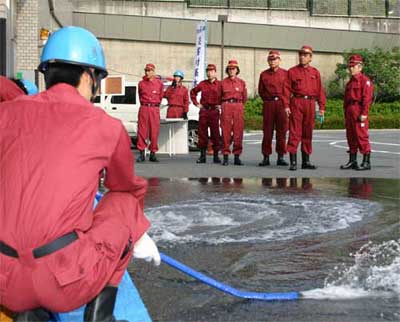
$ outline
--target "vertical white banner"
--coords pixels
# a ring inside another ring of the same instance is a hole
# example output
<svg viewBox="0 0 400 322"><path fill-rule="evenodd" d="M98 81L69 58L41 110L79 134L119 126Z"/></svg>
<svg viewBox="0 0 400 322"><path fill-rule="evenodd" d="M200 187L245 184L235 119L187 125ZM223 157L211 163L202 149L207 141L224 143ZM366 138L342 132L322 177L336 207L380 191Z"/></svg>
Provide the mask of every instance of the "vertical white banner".
<svg viewBox="0 0 400 322"><path fill-rule="evenodd" d="M207 21L203 21L198 23L196 29L196 48L194 64L194 68L193 87L202 81L205 77L206 58L207 38Z"/></svg>

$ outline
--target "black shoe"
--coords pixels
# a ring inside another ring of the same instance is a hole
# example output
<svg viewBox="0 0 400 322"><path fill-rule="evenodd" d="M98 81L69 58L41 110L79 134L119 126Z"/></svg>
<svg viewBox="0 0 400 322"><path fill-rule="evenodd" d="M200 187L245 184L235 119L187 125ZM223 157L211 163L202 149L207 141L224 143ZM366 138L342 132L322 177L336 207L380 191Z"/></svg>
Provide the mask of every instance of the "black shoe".
<svg viewBox="0 0 400 322"><path fill-rule="evenodd" d="M283 155L278 155L277 164L277 166L288 166L289 164L284 160Z"/></svg>
<svg viewBox="0 0 400 322"><path fill-rule="evenodd" d="M116 298L118 288L116 287L106 286L92 301L87 304L85 309L84 316L84 322L127 322L129 321L123 320L116 320L113 314Z"/></svg>
<svg viewBox="0 0 400 322"><path fill-rule="evenodd" d="M264 154L263 161L258 164L260 167L269 166L270 164L269 155L265 155Z"/></svg>
<svg viewBox="0 0 400 322"><path fill-rule="evenodd" d="M290 154L290 165L289 170L292 171L296 171L297 169L297 154L291 153Z"/></svg>
<svg viewBox="0 0 400 322"><path fill-rule="evenodd" d="M344 170L353 169L358 169L357 158L357 153L350 153L349 156L349 161L345 165L341 165L340 168L340 169Z"/></svg>
<svg viewBox="0 0 400 322"><path fill-rule="evenodd" d="M234 165L242 166L243 164L239 157L239 155L235 155L234 158Z"/></svg>
<svg viewBox="0 0 400 322"><path fill-rule="evenodd" d="M310 163L309 159L309 155L307 153L303 152L302 153L302 164L301 168L304 169L309 169L313 170L317 168L316 166Z"/></svg>
<svg viewBox="0 0 400 322"><path fill-rule="evenodd" d="M16 322L36 322L41 321L46 322L50 320L51 316L50 312L42 308L37 308L39 309L35 309L22 312L17 314L13 321Z"/></svg>
<svg viewBox="0 0 400 322"><path fill-rule="evenodd" d="M200 156L197 160L196 163L200 164L202 163L206 163L206 149L201 149L200 152Z"/></svg>
<svg viewBox="0 0 400 322"><path fill-rule="evenodd" d="M363 155L363 160L359 168L358 168L355 170L361 171L370 170L371 168L370 157L370 153Z"/></svg>
<svg viewBox="0 0 400 322"><path fill-rule="evenodd" d="M152 162L159 162L159 161L156 157L155 152L150 152L149 161Z"/></svg>
<svg viewBox="0 0 400 322"><path fill-rule="evenodd" d="M227 154L223 156L223 161L222 165L225 166L227 166L229 163L229 154L228 156Z"/></svg>
<svg viewBox="0 0 400 322"><path fill-rule="evenodd" d="M216 150L215 152L214 150L213 157L213 163L218 164L222 163L221 162L221 160L218 156L218 150Z"/></svg>
<svg viewBox="0 0 400 322"><path fill-rule="evenodd" d="M145 154L144 150L140 150L139 153L140 153L137 159L136 158L136 162L145 162Z"/></svg>

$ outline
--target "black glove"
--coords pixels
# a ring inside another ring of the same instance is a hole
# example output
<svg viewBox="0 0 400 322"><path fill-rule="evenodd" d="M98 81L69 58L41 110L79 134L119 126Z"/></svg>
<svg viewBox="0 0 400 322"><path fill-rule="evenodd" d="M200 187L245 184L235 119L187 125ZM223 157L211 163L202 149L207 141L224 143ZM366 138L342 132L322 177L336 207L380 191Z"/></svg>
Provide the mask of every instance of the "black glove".
<svg viewBox="0 0 400 322"><path fill-rule="evenodd" d="M186 120L188 119L187 113L183 113L182 116L183 119Z"/></svg>

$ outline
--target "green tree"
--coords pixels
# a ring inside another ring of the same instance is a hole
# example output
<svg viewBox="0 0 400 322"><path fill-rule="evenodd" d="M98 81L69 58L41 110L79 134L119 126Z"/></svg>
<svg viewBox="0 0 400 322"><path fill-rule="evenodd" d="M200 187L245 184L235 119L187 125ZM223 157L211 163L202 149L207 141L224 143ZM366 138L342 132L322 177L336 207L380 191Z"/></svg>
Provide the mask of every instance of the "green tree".
<svg viewBox="0 0 400 322"><path fill-rule="evenodd" d="M372 79L375 87L375 100L383 102L392 102L400 99L400 48L396 47L389 51L385 51L380 48L375 48L374 50L362 49L354 49L347 53L343 54L345 64L338 64L335 72L336 78L328 85L329 96L339 98L343 97L345 85L349 78L349 75L347 71L347 62L350 56L354 54L358 54L362 56L364 61L364 65L363 72Z"/></svg>

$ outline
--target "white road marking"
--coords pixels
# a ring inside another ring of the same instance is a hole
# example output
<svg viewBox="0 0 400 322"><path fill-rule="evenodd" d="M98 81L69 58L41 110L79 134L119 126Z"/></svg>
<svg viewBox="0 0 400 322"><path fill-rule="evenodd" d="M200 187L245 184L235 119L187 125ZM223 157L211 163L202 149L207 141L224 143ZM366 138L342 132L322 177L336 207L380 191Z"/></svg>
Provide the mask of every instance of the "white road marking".
<svg viewBox="0 0 400 322"><path fill-rule="evenodd" d="M344 149L348 149L347 142L347 140L340 140L336 141L330 142L330 146L331 145L335 147ZM383 150L376 150L372 149L372 152L377 153L391 154L400 155L400 152L387 151ZM391 143L375 142L370 142L371 144L376 145L381 145L396 146L400 146L400 144ZM346 146L343 146L338 143L346 143Z"/></svg>

